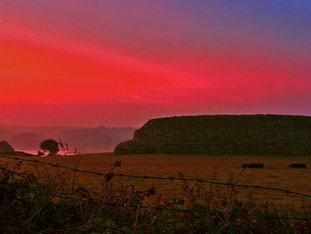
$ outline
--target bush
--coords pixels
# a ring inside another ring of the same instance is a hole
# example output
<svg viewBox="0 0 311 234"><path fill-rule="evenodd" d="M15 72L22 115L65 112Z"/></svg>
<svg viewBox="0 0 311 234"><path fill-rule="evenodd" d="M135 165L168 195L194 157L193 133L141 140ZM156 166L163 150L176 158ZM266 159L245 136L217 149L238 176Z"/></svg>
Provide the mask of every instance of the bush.
<svg viewBox="0 0 311 234"><path fill-rule="evenodd" d="M0 151L1 153L14 152L14 148L6 141L1 141L0 144Z"/></svg>
<svg viewBox="0 0 311 234"><path fill-rule="evenodd" d="M47 139L49 140L46 140L42 142L41 141L40 147L44 152L49 151L49 155L56 155L59 151L59 142L56 141L52 139Z"/></svg>

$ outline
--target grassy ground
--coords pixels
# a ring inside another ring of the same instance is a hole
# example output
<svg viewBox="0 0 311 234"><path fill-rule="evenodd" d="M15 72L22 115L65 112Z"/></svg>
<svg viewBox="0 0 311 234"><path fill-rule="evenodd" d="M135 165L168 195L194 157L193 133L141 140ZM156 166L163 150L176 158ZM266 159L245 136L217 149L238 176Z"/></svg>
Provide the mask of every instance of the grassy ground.
<svg viewBox="0 0 311 234"><path fill-rule="evenodd" d="M197 177L203 179L207 179L225 182L232 181L242 184L257 185L286 189L308 194L311 194L311 156L220 156L198 155L136 155L118 156L108 153L96 154L83 155L79 164L78 168L86 170L106 173L114 162L118 160L122 161L122 166L114 172L135 175L148 175L165 177L170 176L178 177L181 172L186 177ZM145 180L141 179L127 179L123 178L121 182L125 183L134 184L137 189L143 189L155 187L157 192L162 194L166 197L176 197L180 192L182 183L174 181ZM255 197L263 201L274 201L287 206L297 206L297 204L304 206L308 201L296 196L290 196L283 193L260 190L253 191L249 189L240 189L242 197L252 191ZM44 158L36 157L19 157L22 158L34 158L39 160L73 167L78 161L77 156L53 156ZM93 175L78 173L78 179L82 185L95 190L100 188L105 178ZM249 169L243 170L242 163L265 163L265 169ZM287 166L292 163L306 163L309 169L292 169ZM24 163L24 169L33 170L38 170L30 163ZM221 187L224 192L232 188ZM67 172L69 177L73 176L72 173ZM9 160L5 159L1 159L2 163Z"/></svg>

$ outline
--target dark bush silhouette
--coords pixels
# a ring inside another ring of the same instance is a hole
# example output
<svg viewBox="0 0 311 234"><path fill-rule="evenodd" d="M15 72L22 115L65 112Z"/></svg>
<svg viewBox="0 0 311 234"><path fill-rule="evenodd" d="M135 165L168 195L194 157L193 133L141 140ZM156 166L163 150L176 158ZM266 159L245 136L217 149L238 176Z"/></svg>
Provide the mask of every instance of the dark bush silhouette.
<svg viewBox="0 0 311 234"><path fill-rule="evenodd" d="M59 142L56 141L52 139L47 139L49 140L46 140L42 142L41 141L40 147L44 152L49 151L49 155L56 155L59 151Z"/></svg>
<svg viewBox="0 0 311 234"><path fill-rule="evenodd" d="M14 148L7 142L5 141L1 141L0 144L0 152L4 152L5 153L10 152L14 152Z"/></svg>

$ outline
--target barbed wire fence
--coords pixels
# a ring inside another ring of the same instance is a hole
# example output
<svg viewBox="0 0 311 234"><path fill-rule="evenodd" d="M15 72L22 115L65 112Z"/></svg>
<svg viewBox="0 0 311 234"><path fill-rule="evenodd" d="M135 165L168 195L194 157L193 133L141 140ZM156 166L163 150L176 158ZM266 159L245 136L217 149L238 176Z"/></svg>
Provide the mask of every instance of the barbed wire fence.
<svg viewBox="0 0 311 234"><path fill-rule="evenodd" d="M135 175L123 174L117 173L113 173L114 176L138 179L152 179L156 180L177 181L184 181L199 182L203 183L221 185L225 186L229 186L249 188L267 190L282 192L287 194L291 194L303 197L311 198L311 195L293 191L287 189L268 187L257 185L235 184L236 183L221 182L203 179L197 178L193 178L171 177L164 177L144 175L143 176ZM79 169L61 165L59 164L55 164L47 162L43 162L39 160L25 159L20 158L16 157L4 156L0 156L0 158L4 158L14 160L29 162L46 165L58 168L61 168L74 171L76 172L83 173L92 174L100 176L106 176L110 174L108 173L104 173Z"/></svg>
<svg viewBox="0 0 311 234"><path fill-rule="evenodd" d="M184 181L197 182L209 184L236 187L250 188L255 189L275 191L283 193L297 196L307 198L311 198L311 195L298 192L286 189L278 188L268 187L257 185L252 185L240 184L228 182L220 182L216 181L197 178L171 177L164 177L144 175L144 176L124 174L117 173L113 173L113 176L126 178L141 179L163 180L170 181ZM104 173L93 171L84 170L80 169L53 163L45 162L35 159L26 159L12 156L8 156L0 155L0 158L3 158L11 160L29 162L36 164L40 164L63 169L74 171L74 172L91 174L99 176L107 176L112 174L110 173ZM192 209L175 208L171 208L158 206L156 207L144 206L140 208L155 210L168 211L174 212L193 213L213 213L218 214L222 213L226 213L229 211L214 210L210 210L200 211ZM261 215L251 214L246 214L249 216L261 218L274 219L286 220L286 219L290 220L311 221L311 217L302 217L280 216ZM13 171L0 167L0 170L5 170L14 173ZM137 208L136 206L131 208Z"/></svg>

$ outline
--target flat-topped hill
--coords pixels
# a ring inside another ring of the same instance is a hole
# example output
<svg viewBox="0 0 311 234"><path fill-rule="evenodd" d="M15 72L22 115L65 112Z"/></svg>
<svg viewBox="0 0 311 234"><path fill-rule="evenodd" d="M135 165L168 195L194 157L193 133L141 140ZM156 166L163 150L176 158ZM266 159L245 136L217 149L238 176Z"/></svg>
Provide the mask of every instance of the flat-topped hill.
<svg viewBox="0 0 311 234"><path fill-rule="evenodd" d="M207 116L189 116L162 118L149 120L144 126L136 131L132 140L119 144L115 149L115 154L165 153L202 154L248 154L281 155L311 155L311 117L303 116L273 115L217 115Z"/></svg>

